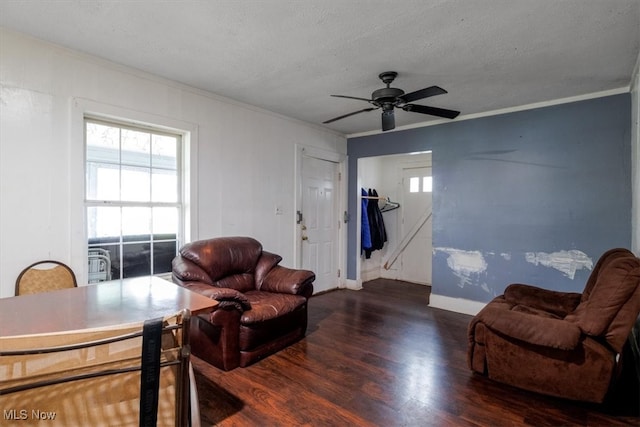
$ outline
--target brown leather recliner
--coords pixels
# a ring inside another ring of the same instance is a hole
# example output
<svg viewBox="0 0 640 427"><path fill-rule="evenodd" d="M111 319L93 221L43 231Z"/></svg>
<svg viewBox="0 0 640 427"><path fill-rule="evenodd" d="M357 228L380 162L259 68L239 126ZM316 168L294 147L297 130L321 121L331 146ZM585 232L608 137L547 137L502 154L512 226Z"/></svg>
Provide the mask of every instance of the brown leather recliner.
<svg viewBox="0 0 640 427"><path fill-rule="evenodd" d="M532 391L568 399L602 403L620 371L620 355L634 323L640 312L640 259L625 249L611 249L600 258L590 276L582 294L558 292L521 284L513 284L507 287L504 294L492 300L470 321L469 330L468 362L471 369L494 380Z"/></svg>
<svg viewBox="0 0 640 427"><path fill-rule="evenodd" d="M193 353L198 357L223 370L231 370L238 366L245 367L268 355L275 353L303 337L307 327L307 301L313 292L314 273L307 270L292 269L277 265L282 257L263 250L259 242L249 237L221 237L189 243L182 247L172 264L173 281L179 285L217 300L219 304L212 313L196 317L192 320L191 345Z"/></svg>

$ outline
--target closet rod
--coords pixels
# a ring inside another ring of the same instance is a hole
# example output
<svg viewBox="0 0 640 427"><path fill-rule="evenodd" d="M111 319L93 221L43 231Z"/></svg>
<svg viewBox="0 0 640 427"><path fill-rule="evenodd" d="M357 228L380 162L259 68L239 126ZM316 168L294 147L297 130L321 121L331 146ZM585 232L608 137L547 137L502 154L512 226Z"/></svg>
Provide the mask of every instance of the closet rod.
<svg viewBox="0 0 640 427"><path fill-rule="evenodd" d="M372 196L361 196L361 198L366 199L371 199L384 200L388 200L388 198L386 197L376 196L378 197Z"/></svg>

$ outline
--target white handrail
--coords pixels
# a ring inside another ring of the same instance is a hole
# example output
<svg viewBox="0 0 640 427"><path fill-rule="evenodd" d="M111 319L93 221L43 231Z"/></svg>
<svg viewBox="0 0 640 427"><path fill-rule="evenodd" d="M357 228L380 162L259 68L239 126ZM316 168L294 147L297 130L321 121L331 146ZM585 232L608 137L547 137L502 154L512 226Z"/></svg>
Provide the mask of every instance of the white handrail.
<svg viewBox="0 0 640 427"><path fill-rule="evenodd" d="M427 209L418 219L414 225L410 230L404 237L400 243L392 253L387 258L384 264L384 268L388 271L400 255L422 227L432 216L432 212L430 208Z"/></svg>

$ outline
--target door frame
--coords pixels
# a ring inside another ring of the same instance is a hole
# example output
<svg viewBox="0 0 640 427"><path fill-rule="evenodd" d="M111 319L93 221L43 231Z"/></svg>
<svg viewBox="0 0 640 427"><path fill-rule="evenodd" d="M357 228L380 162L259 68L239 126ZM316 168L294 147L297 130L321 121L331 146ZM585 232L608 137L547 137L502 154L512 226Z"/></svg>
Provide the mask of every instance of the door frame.
<svg viewBox="0 0 640 427"><path fill-rule="evenodd" d="M339 288L345 287L346 269L347 225L344 220L345 219L347 202L347 176L346 172L347 158L346 154L342 154L300 144L296 144L295 149L295 175L294 184L295 188L294 203L294 214L293 223L294 231L293 235L294 261L295 268L301 268L302 264L302 234L301 225L298 221L298 212L302 211L303 190L302 188L303 178L302 161L304 156L310 157L320 160L336 163L339 176L335 186L336 194L335 218L338 222L337 245L335 264L340 272L337 283Z"/></svg>
<svg viewBox="0 0 640 427"><path fill-rule="evenodd" d="M395 171L397 187L396 189L398 200L402 208L404 204L403 192L401 186L402 175L405 168L418 167L425 164L425 160L415 160L410 157L414 154L431 154L431 160L426 164L433 169L433 150L430 149L413 153L382 154L380 155L361 157L357 159L357 198L355 218L351 217L356 223L356 264L355 268L356 278L345 282L348 288L356 290L361 289L363 283L361 274L362 260L360 253L361 241L361 221L360 221L362 210L361 206L362 197L360 191L363 185L361 161L366 159L382 157L403 157L404 159L395 165ZM401 224L397 224L397 229L392 232L400 232ZM381 267L381 277L385 277L382 264Z"/></svg>

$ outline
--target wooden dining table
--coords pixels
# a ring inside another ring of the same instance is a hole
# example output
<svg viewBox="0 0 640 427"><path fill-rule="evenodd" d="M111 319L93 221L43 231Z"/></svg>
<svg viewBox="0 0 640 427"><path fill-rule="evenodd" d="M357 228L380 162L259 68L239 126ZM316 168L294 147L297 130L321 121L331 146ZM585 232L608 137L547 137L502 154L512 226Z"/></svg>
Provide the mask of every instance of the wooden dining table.
<svg viewBox="0 0 640 427"><path fill-rule="evenodd" d="M211 311L218 305L216 301L155 276L145 276L104 282L55 291L4 298L0 298L0 336L16 336L46 333L64 332L139 322L146 320L173 315L184 309L189 309L193 315Z"/></svg>

